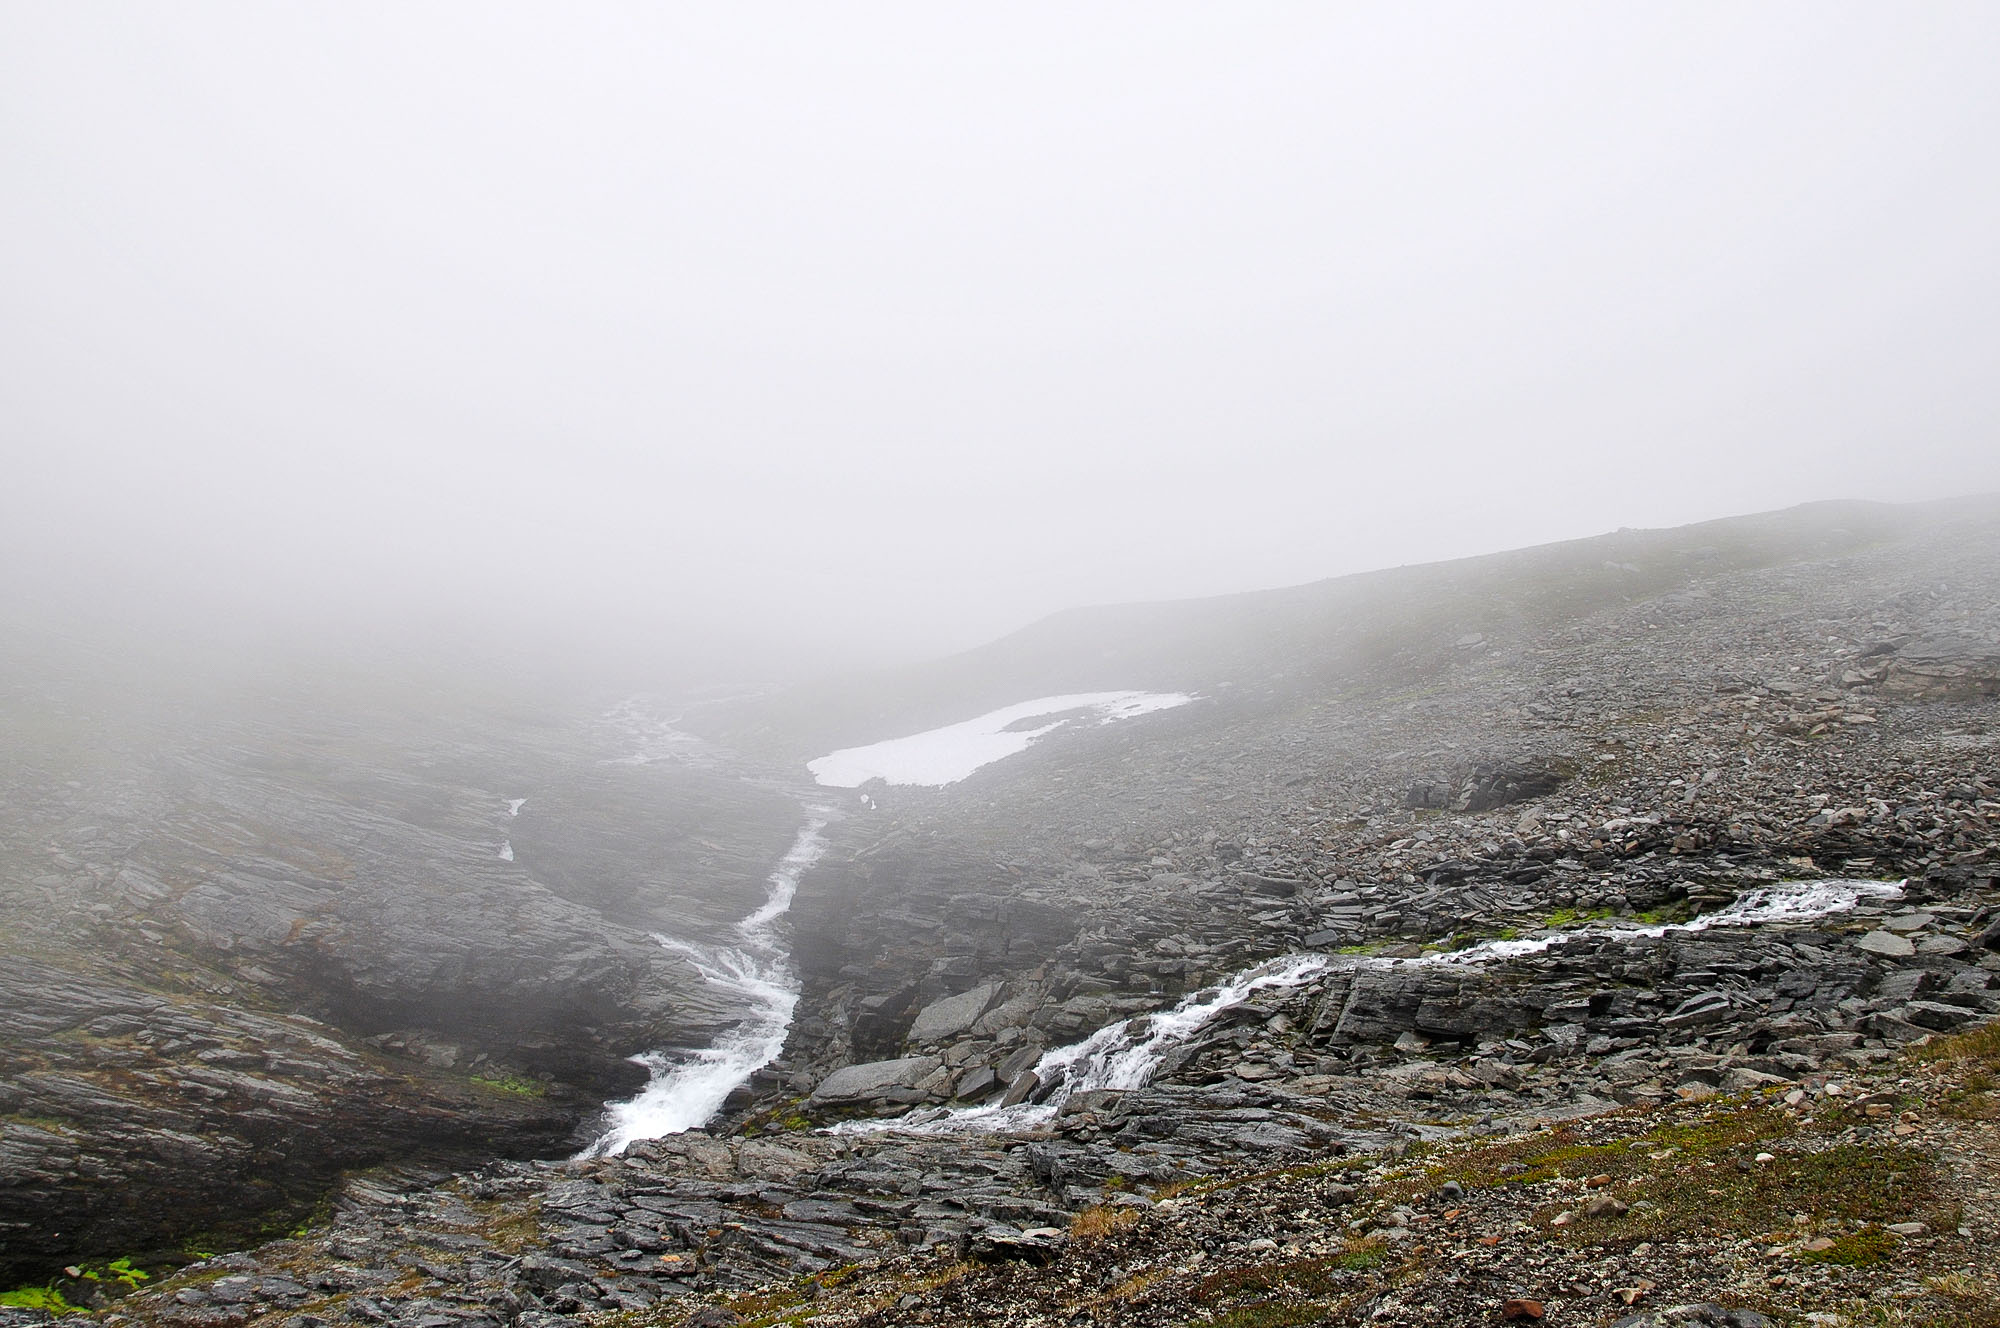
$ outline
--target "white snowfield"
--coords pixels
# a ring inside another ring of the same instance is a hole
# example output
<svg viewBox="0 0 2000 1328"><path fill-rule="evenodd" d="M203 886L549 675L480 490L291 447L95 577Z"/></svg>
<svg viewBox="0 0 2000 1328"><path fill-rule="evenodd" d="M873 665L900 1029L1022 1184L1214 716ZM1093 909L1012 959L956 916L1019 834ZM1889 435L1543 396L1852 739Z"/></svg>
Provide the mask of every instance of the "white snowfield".
<svg viewBox="0 0 2000 1328"><path fill-rule="evenodd" d="M854 789L876 778L891 784L939 787L959 782L984 766L1024 751L1041 737L1073 723L1107 724L1183 705L1196 698L1188 694L1112 691L1046 697L1014 704L956 724L874 744L839 750L807 763L818 785ZM1060 716L1043 725L1014 729L1009 726L1044 716ZM1087 711L1082 718L1069 713Z"/></svg>

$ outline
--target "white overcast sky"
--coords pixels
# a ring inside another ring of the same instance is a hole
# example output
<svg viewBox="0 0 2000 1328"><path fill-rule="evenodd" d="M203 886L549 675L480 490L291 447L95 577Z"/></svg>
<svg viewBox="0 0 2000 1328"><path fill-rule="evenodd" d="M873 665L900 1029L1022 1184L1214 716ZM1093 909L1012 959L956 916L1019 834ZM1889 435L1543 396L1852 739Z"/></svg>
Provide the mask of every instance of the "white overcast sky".
<svg viewBox="0 0 2000 1328"><path fill-rule="evenodd" d="M1920 498L2000 488L2000 7L1989 3L1368 4L111 4L15 0L0 11L0 546L12 588L61 585L83 605L186 600L333 621L502 622L525 635L577 639L728 627L837 657L964 646L1072 604L1212 593L1833 497Z"/></svg>

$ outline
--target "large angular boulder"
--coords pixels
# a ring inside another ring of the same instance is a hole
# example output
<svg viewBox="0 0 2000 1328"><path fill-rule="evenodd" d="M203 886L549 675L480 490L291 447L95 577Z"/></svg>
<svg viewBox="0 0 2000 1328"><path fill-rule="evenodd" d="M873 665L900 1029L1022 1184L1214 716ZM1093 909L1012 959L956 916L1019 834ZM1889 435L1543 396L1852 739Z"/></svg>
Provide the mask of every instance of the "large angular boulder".
<svg viewBox="0 0 2000 1328"><path fill-rule="evenodd" d="M815 1087L810 1097L817 1103L874 1101L896 1096L899 1090L912 1090L939 1071L943 1064L938 1057L912 1056L847 1066L835 1071Z"/></svg>
<svg viewBox="0 0 2000 1328"><path fill-rule="evenodd" d="M991 983L975 987L965 992L938 1000L924 1007L917 1016L908 1033L909 1042L924 1044L948 1040L968 1031L979 1018L991 1007L1001 991L1001 984Z"/></svg>

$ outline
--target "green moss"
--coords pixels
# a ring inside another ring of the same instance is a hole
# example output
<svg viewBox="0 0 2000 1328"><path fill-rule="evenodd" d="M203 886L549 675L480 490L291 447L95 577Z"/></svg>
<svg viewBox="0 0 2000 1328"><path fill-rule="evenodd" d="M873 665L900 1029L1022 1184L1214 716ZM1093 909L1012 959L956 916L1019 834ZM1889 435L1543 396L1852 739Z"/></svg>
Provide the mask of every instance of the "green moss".
<svg viewBox="0 0 2000 1328"><path fill-rule="evenodd" d="M1362 943L1337 947L1333 953L1347 955L1371 955L1388 948L1405 943L1397 939L1385 937Z"/></svg>
<svg viewBox="0 0 2000 1328"><path fill-rule="evenodd" d="M1837 1238L1831 1247L1823 1251L1808 1253L1802 1257L1812 1261L1852 1266L1867 1266L1880 1262L1894 1250L1898 1242L1893 1234L1871 1223L1857 1231Z"/></svg>
<svg viewBox="0 0 2000 1328"><path fill-rule="evenodd" d="M547 1086L539 1081L516 1075L503 1074L475 1075L470 1078L471 1083L489 1090L516 1096L532 1098L541 1098L547 1096Z"/></svg>
<svg viewBox="0 0 2000 1328"><path fill-rule="evenodd" d="M1378 1267L1387 1260L1387 1250L1380 1243L1368 1243L1353 1248L1335 1258L1334 1263L1343 1270L1362 1271Z"/></svg>
<svg viewBox="0 0 2000 1328"><path fill-rule="evenodd" d="M1543 927L1551 929L1567 928L1584 922L1605 920L1614 915L1609 908L1599 908L1588 910L1580 910L1569 908L1559 908L1546 916L1543 921Z"/></svg>
<svg viewBox="0 0 2000 1328"><path fill-rule="evenodd" d="M53 1286L25 1287L0 1294L0 1308L14 1308L39 1310L58 1315L86 1312L69 1304Z"/></svg>
<svg viewBox="0 0 2000 1328"><path fill-rule="evenodd" d="M121 1284L129 1290L136 1290L141 1282L150 1280L150 1274L134 1266L128 1256L103 1264L88 1264L77 1268L68 1274L79 1280L94 1282L115 1282Z"/></svg>

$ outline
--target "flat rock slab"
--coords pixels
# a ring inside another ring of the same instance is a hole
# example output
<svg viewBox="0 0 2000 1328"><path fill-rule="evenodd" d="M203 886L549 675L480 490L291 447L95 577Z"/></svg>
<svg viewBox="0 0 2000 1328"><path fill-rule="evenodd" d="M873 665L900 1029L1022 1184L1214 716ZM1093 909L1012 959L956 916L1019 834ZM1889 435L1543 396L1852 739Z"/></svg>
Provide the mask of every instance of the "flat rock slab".
<svg viewBox="0 0 2000 1328"><path fill-rule="evenodd" d="M1886 957L1900 958L1914 956L1916 946L1910 940L1887 931L1876 930L1868 933L1856 943L1858 948L1865 952Z"/></svg>
<svg viewBox="0 0 2000 1328"><path fill-rule="evenodd" d="M848 1066L835 1071L817 1085L811 1096L814 1101L870 1099L894 1088L912 1088L939 1070L943 1064L937 1057L915 1056Z"/></svg>

